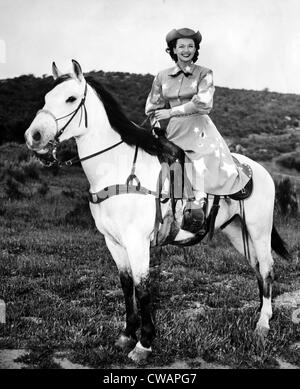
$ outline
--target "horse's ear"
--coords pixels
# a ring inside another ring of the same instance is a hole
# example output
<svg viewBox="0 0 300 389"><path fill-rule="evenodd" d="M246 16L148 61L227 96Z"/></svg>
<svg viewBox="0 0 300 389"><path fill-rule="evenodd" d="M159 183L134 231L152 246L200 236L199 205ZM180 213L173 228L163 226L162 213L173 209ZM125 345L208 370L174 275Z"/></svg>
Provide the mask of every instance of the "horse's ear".
<svg viewBox="0 0 300 389"><path fill-rule="evenodd" d="M52 64L52 72L54 80L56 80L60 75L61 77L61 73L58 69L54 61Z"/></svg>
<svg viewBox="0 0 300 389"><path fill-rule="evenodd" d="M76 60L72 59L73 67L74 72L76 76L79 80L80 81L82 81L83 77L83 73L80 65Z"/></svg>

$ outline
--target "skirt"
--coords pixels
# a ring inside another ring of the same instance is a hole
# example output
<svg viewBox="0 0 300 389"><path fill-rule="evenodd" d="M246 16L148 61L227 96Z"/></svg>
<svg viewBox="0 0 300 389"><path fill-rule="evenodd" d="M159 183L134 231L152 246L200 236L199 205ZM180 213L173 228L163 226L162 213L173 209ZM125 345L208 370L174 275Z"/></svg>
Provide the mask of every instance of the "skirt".
<svg viewBox="0 0 300 389"><path fill-rule="evenodd" d="M194 114L188 116L172 117L167 125L167 138L183 149L187 157L185 165L188 177L192 184L194 190L217 195L227 195L235 193L242 189L247 183L249 179L245 173L238 169L234 162L229 149L227 145L214 124L208 115Z"/></svg>

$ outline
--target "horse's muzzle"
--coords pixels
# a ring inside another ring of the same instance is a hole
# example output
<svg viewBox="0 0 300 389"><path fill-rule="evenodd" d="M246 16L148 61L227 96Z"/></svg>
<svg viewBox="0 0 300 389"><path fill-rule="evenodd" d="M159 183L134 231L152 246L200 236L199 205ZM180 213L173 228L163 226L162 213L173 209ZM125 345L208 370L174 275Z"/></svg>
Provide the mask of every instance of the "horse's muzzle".
<svg viewBox="0 0 300 389"><path fill-rule="evenodd" d="M56 123L48 118L46 115L41 115L41 117L36 117L27 130L24 135L27 146L30 149L38 152L46 147L46 145L54 139L56 132Z"/></svg>
<svg viewBox="0 0 300 389"><path fill-rule="evenodd" d="M25 133L24 138L25 136L25 141L28 148L35 151L38 151L43 148L43 136L40 130L32 130L28 129Z"/></svg>

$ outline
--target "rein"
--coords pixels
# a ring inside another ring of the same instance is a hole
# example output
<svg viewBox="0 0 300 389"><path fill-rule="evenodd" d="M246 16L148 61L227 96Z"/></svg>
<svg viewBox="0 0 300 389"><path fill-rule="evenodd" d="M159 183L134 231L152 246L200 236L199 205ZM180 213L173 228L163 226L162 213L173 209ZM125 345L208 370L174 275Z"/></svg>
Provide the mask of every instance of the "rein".
<svg viewBox="0 0 300 389"><path fill-rule="evenodd" d="M69 160L65 161L60 161L56 159L57 163L59 167L66 166L71 166L76 163L84 161L97 156L106 152L118 146L124 142L122 140L117 143L105 149L90 155L82 158L75 157Z"/></svg>

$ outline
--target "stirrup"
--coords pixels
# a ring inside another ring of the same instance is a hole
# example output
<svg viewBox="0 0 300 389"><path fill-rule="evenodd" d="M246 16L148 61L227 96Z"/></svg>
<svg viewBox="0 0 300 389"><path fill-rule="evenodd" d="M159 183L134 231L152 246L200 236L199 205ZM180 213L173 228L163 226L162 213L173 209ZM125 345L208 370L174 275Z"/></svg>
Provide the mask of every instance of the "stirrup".
<svg viewBox="0 0 300 389"><path fill-rule="evenodd" d="M183 218L181 226L181 229L194 233L204 234L206 231L206 220L205 215L206 203L206 199L203 200L205 200L202 206L197 204L196 205L194 201L189 200L186 204L183 213Z"/></svg>

